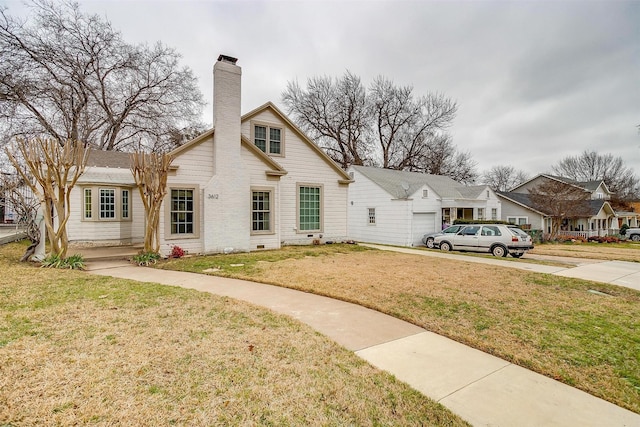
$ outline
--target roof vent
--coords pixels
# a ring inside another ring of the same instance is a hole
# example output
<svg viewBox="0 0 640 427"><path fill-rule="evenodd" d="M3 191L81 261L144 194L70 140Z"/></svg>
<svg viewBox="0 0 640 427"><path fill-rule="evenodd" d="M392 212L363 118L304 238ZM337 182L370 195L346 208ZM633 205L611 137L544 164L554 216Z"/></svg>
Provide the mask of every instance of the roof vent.
<svg viewBox="0 0 640 427"><path fill-rule="evenodd" d="M236 64L237 60L238 59L230 56L220 54L218 58L218 61L228 62L234 65Z"/></svg>

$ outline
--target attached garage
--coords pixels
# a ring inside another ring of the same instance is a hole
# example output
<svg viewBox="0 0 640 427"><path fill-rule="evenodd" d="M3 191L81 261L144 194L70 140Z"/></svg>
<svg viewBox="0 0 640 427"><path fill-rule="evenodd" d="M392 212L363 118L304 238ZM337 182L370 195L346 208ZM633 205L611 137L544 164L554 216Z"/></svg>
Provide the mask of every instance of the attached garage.
<svg viewBox="0 0 640 427"><path fill-rule="evenodd" d="M421 240L423 235L427 233L436 232L436 212L420 212L418 213L413 213L412 224L412 246L419 246L423 245Z"/></svg>

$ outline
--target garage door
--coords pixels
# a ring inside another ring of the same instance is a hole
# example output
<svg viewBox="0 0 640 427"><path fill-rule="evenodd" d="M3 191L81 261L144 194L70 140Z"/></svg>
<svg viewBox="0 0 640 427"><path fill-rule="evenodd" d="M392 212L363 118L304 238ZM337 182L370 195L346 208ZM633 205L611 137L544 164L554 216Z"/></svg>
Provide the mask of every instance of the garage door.
<svg viewBox="0 0 640 427"><path fill-rule="evenodd" d="M424 234L436 231L435 222L436 214L432 212L433 213L414 213L412 223L412 234L413 240L412 242L413 246L418 246L422 245L421 239Z"/></svg>

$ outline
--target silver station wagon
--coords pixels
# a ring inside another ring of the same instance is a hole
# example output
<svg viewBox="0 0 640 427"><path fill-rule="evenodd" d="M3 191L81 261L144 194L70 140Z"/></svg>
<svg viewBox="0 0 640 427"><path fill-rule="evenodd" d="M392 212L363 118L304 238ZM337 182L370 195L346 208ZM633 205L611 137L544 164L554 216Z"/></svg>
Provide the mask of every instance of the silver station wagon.
<svg viewBox="0 0 640 427"><path fill-rule="evenodd" d="M508 253L514 257L519 258L528 250L533 249L534 246L531 237L521 229L515 226L499 224L471 224L463 227L456 234L447 234L435 237L433 243L434 247L439 248L444 251L458 250L462 251L487 252L492 254L497 257L506 257Z"/></svg>

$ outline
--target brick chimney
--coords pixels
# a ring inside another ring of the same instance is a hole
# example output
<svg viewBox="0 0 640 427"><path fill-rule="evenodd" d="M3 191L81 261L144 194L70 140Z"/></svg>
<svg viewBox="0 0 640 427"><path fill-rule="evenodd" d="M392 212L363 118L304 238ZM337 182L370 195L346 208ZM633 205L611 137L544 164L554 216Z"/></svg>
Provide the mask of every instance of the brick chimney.
<svg viewBox="0 0 640 427"><path fill-rule="evenodd" d="M248 251L250 242L250 186L248 174L241 158L241 68L236 65L237 59L226 55L220 55L213 69L214 86L213 109L214 136L213 141L214 149L214 176L204 190L204 225L205 252Z"/></svg>

